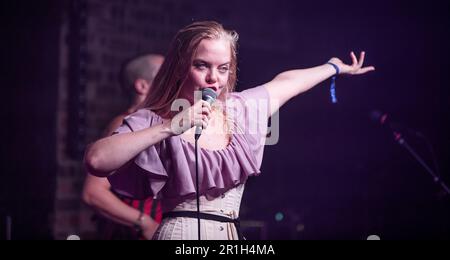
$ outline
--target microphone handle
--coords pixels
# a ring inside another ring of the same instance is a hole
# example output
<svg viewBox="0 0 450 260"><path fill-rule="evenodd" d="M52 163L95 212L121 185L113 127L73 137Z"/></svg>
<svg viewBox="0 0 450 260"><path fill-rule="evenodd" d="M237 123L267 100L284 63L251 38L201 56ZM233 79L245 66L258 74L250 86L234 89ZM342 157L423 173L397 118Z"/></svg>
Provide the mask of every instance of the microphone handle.
<svg viewBox="0 0 450 260"><path fill-rule="evenodd" d="M195 140L198 140L200 138L203 128L204 127L198 126L197 125L195 132ZM207 101L210 105L216 100L212 98L208 98L204 101Z"/></svg>
<svg viewBox="0 0 450 260"><path fill-rule="evenodd" d="M202 127L198 126L197 125L195 132L195 140L198 140L200 138L202 131Z"/></svg>

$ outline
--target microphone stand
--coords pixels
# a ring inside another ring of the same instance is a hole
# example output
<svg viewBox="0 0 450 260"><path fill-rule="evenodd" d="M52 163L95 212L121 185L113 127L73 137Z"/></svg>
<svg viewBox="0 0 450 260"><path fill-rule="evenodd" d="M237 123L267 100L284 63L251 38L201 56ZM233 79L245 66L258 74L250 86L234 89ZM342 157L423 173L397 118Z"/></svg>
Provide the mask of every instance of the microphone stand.
<svg viewBox="0 0 450 260"><path fill-rule="evenodd" d="M200 216L200 208L199 177L199 172L198 151L198 140L200 137L203 129L201 126L197 126L195 130L195 159L196 175L195 173L196 179L196 192L197 212L198 234L198 240L201 240ZM201 90L201 96L202 100L207 101L210 105L216 100L217 96L217 94L210 88L206 88Z"/></svg>
<svg viewBox="0 0 450 260"><path fill-rule="evenodd" d="M450 190L449 188L442 180L427 164L414 150L406 141L400 132L394 130L393 132L395 141L400 145L406 149L421 165L432 177L434 182L441 186L448 196L449 194L450 196Z"/></svg>
<svg viewBox="0 0 450 260"><path fill-rule="evenodd" d="M199 184L199 174L198 155L198 140L200 137L201 133L200 129L202 129L198 127L196 128L195 137L195 156L196 176L196 195L197 209L197 213L198 233L198 240L201 240L201 236L200 219L200 203Z"/></svg>
<svg viewBox="0 0 450 260"><path fill-rule="evenodd" d="M9 241L10 240L12 240L12 235L11 237L12 231L12 218L9 214L8 216L7 214L5 222L6 230L6 237L5 239Z"/></svg>

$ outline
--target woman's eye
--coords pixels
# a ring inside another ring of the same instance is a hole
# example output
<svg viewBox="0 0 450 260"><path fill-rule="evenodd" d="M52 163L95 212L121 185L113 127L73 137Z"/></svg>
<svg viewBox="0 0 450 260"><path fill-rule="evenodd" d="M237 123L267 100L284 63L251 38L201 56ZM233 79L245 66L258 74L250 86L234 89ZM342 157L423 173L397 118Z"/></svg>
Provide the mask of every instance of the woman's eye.
<svg viewBox="0 0 450 260"><path fill-rule="evenodd" d="M204 64L194 64L195 67L199 69L205 69L206 67L206 65Z"/></svg>
<svg viewBox="0 0 450 260"><path fill-rule="evenodd" d="M224 73L228 71L230 69L227 67L220 67L219 70L219 72Z"/></svg>

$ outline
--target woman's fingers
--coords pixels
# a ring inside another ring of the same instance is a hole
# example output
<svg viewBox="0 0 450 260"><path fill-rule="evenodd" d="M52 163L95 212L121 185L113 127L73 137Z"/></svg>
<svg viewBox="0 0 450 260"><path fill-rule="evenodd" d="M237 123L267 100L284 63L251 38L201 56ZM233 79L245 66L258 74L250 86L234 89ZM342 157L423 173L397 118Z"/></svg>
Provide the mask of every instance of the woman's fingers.
<svg viewBox="0 0 450 260"><path fill-rule="evenodd" d="M208 108L209 112L211 109L211 105L207 102L203 100L200 102L202 103L202 107L204 107Z"/></svg>
<svg viewBox="0 0 450 260"><path fill-rule="evenodd" d="M353 67L353 68L350 72L350 74L362 74L375 70L375 67L371 66L363 68L363 66L365 58L365 53L364 51L360 53L360 55L359 62L354 52L351 52L352 61L353 63L351 67Z"/></svg>
<svg viewBox="0 0 450 260"><path fill-rule="evenodd" d="M203 127L205 129L208 125L211 115L211 105L207 102L202 100L195 104L195 105L193 113L194 113L194 125Z"/></svg>
<svg viewBox="0 0 450 260"><path fill-rule="evenodd" d="M200 126L204 129L206 129L208 127L209 121L208 117L204 115L201 116L203 117L196 118L194 121L194 125L196 126Z"/></svg>
<svg viewBox="0 0 450 260"><path fill-rule="evenodd" d="M211 106L207 101L200 100L192 106L176 115L172 120L172 125L176 131L177 135L181 134L185 132L193 127L198 126L206 128L211 117Z"/></svg>
<svg viewBox="0 0 450 260"><path fill-rule="evenodd" d="M208 121L207 120L203 120L202 123L202 128L205 129L208 127Z"/></svg>
<svg viewBox="0 0 450 260"><path fill-rule="evenodd" d="M202 100L198 102L194 105L193 112L195 114L203 114L205 113L209 115L211 112L211 105L207 102Z"/></svg>
<svg viewBox="0 0 450 260"><path fill-rule="evenodd" d="M360 53L360 58L358 63L358 67L361 68L362 68L364 61L365 57L365 53L364 51Z"/></svg>
<svg viewBox="0 0 450 260"><path fill-rule="evenodd" d="M208 118L210 118L211 110L209 108L205 107L203 107L202 110L202 114L208 116Z"/></svg>
<svg viewBox="0 0 450 260"><path fill-rule="evenodd" d="M353 51L352 51L350 55L351 55L352 61L352 65L353 67L358 65L358 62L356 56Z"/></svg>
<svg viewBox="0 0 450 260"><path fill-rule="evenodd" d="M375 69L375 67L374 66L370 66L368 67L362 68L357 71L356 74L362 74L366 73L370 71L374 71Z"/></svg>
<svg viewBox="0 0 450 260"><path fill-rule="evenodd" d="M374 69L376 68L372 66L364 67L363 66L365 60L365 56L366 52L362 51L359 56L359 61L355 54L355 52L351 51L350 55L352 60L352 64L350 65L346 64L337 58L334 58L330 59L330 62L341 65L340 66L340 70L341 74L347 74L354 75L366 73L370 71L376 70Z"/></svg>

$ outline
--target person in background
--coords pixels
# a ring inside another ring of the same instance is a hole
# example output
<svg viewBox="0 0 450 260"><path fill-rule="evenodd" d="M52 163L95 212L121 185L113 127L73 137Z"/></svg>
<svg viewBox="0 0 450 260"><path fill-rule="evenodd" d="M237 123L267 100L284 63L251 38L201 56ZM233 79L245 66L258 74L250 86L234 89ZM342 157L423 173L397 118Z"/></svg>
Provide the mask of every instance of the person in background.
<svg viewBox="0 0 450 260"><path fill-rule="evenodd" d="M145 199L137 200L118 194L113 190L107 178L100 178L88 173L85 180L83 191L83 201L101 215L97 218L98 222L98 233L100 239L109 240L121 240L150 239L157 228L162 217L160 203L151 197ZM127 110L113 119L104 132L103 136L109 136L122 124L125 117L130 114L136 112L151 90L151 86L156 75L165 58L162 55L150 54L134 58L124 63L121 70L121 85L124 91L130 97L130 105Z"/></svg>

